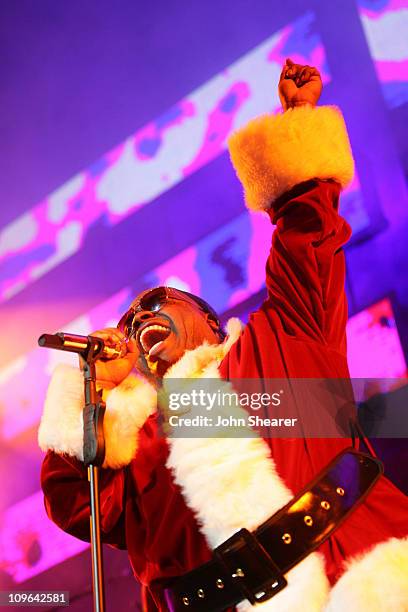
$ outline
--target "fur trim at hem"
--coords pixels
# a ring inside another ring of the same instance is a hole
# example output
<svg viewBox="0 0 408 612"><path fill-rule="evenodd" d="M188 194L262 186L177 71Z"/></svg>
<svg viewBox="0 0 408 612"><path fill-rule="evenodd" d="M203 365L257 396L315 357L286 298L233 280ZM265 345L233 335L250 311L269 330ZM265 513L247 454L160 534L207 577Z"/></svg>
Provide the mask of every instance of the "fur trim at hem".
<svg viewBox="0 0 408 612"><path fill-rule="evenodd" d="M72 456L83 462L83 378L79 369L61 363L55 370L50 381L38 434L39 447L44 451L51 450L57 453ZM129 375L121 384L112 390L106 392L106 410L104 418L105 456L103 467L118 468L125 466L134 458L137 448L137 435L146 420L156 409L156 392L149 384L133 375Z"/></svg>
<svg viewBox="0 0 408 612"><path fill-rule="evenodd" d="M349 562L346 570L331 591L330 596L325 612L342 612L346 610L364 612L382 612L389 610L395 612L406 612L408 608L408 538L400 539L393 538L377 545L373 549Z"/></svg>
<svg viewBox="0 0 408 612"><path fill-rule="evenodd" d="M304 612L322 612L326 602L330 587L329 582L324 572L324 559L320 553L313 553L305 559L286 574L285 577L288 581L288 585L271 599L263 603L253 606L247 601L243 602L236 607L239 612L247 612L250 610L262 610L262 612L292 612L298 610L304 610Z"/></svg>
<svg viewBox="0 0 408 612"><path fill-rule="evenodd" d="M343 188L353 179L354 164L345 124L340 111L335 107L326 106L322 107L300 106L275 116L262 116L253 120L230 137L229 144L231 159L239 179L243 185L247 207L254 210L267 210L277 198L299 183L315 178L322 179L332 179L339 182Z"/></svg>

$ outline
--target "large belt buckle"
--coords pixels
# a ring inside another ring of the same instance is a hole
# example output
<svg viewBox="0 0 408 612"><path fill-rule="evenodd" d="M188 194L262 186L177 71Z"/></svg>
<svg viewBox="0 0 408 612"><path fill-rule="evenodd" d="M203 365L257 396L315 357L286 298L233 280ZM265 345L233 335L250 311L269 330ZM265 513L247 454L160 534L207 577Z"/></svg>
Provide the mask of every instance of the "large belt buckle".
<svg viewBox="0 0 408 612"><path fill-rule="evenodd" d="M214 550L214 556L223 566L245 597L252 605L263 602L271 598L286 586L287 582L280 570L259 542L247 529L243 528L228 539Z"/></svg>

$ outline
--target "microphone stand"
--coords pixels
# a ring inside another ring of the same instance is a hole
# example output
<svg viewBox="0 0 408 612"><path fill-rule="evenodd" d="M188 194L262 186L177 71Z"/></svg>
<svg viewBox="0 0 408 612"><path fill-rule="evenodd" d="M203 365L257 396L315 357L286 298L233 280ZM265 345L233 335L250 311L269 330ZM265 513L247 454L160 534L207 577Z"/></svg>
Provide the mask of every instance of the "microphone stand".
<svg viewBox="0 0 408 612"><path fill-rule="evenodd" d="M103 343L97 338L88 335L88 347L83 350L63 348L79 354L81 369L84 379L84 391L85 405L83 411L83 425L84 429L83 450L84 463L88 468L88 478L90 486L90 534L94 612L105 612L105 602L102 549L100 527L99 480L99 468L103 463L105 455L105 444L103 432L103 419L106 408L101 396L96 389L96 371L95 362L101 355L103 351ZM39 340L39 345L51 348L62 348L58 345L60 340L54 336L44 334Z"/></svg>

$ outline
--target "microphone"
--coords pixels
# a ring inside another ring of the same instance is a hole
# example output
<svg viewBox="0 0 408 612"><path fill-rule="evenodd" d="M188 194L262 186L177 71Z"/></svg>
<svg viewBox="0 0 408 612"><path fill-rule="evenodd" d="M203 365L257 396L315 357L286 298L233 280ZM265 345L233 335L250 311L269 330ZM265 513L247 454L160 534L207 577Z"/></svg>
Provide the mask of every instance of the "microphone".
<svg viewBox="0 0 408 612"><path fill-rule="evenodd" d="M116 346L107 346L102 338L91 336L85 336L60 332L55 334L43 334L39 337L38 342L39 346L54 349L82 354L89 350L94 342L99 346L98 359L110 360L122 357L126 354L126 343L117 343Z"/></svg>

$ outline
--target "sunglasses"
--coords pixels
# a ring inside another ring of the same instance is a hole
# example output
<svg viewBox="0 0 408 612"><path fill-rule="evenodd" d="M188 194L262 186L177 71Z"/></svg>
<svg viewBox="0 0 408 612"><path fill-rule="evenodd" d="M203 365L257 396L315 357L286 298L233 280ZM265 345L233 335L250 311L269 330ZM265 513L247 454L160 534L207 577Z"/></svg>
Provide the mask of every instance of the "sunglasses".
<svg viewBox="0 0 408 612"><path fill-rule="evenodd" d="M161 286L145 291L136 298L128 310L122 317L116 327L130 339L136 332L141 323L134 318L140 311L157 312L169 301L177 300L185 302L199 308L210 316L217 324L220 327L220 322L216 313L205 301L198 297L186 292L170 287ZM224 333L220 328L219 333L223 339Z"/></svg>

